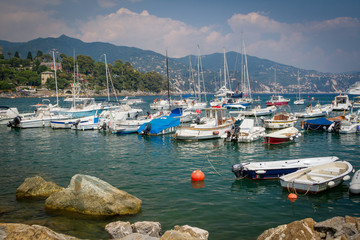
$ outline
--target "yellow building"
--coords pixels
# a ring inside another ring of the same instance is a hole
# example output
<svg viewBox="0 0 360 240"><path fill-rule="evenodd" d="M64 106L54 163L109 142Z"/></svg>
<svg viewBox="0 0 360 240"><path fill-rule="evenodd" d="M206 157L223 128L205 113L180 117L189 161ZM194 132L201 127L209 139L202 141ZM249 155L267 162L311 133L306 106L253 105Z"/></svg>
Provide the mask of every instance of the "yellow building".
<svg viewBox="0 0 360 240"><path fill-rule="evenodd" d="M51 78L55 78L54 72L46 71L47 72L42 72L41 75L41 85L45 85L47 81L47 79Z"/></svg>

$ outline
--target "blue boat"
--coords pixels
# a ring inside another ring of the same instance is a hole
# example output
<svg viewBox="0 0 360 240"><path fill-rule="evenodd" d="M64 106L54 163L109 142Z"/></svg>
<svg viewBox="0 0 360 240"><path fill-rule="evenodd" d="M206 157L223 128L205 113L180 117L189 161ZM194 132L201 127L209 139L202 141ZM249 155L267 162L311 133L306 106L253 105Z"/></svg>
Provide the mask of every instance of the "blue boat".
<svg viewBox="0 0 360 240"><path fill-rule="evenodd" d="M276 179L282 176L296 171L305 168L315 166L322 164L333 162L339 159L338 157L334 156L330 156L328 157L307 158L288 160L275 161L261 162L251 162L236 164L232 165L232 171L235 175L237 179L245 178L254 179Z"/></svg>
<svg viewBox="0 0 360 240"><path fill-rule="evenodd" d="M307 130L320 130L324 131L328 130L328 129L333 122L325 118L319 118L315 119L303 120L301 125L302 129Z"/></svg>
<svg viewBox="0 0 360 240"><path fill-rule="evenodd" d="M159 118L154 119L147 123L142 124L139 128L138 130L138 134L143 135L162 135L171 133L175 133L176 129L176 127L180 125L180 118L175 118L168 116L164 116Z"/></svg>

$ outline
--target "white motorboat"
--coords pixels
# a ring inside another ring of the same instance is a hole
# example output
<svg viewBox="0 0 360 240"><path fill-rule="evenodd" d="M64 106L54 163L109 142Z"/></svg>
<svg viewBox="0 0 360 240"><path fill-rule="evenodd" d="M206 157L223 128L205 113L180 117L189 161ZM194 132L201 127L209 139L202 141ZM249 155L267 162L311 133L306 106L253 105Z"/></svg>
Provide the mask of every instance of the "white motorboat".
<svg viewBox="0 0 360 240"><path fill-rule="evenodd" d="M150 103L150 109L153 110L160 110L158 111L165 110L169 110L171 108L171 104L169 100L165 99L155 99L151 105Z"/></svg>
<svg viewBox="0 0 360 240"><path fill-rule="evenodd" d="M355 194L360 194L360 170L357 170L354 174L350 183L349 189L350 193Z"/></svg>
<svg viewBox="0 0 360 240"><path fill-rule="evenodd" d="M176 131L174 138L177 140L193 141L220 138L226 131L231 129L235 122L234 117L226 118L226 108L205 108L206 117L196 120L196 123L192 124L188 127L179 127Z"/></svg>
<svg viewBox="0 0 360 240"><path fill-rule="evenodd" d="M265 139L264 143L269 144L279 144L294 141L297 137L301 136L301 134L297 128L293 127L289 127L284 129L283 129L270 133L269 133L264 136Z"/></svg>
<svg viewBox="0 0 360 240"><path fill-rule="evenodd" d="M348 91L347 90L347 94L352 95L360 95L360 82L357 82L351 86L350 87Z"/></svg>
<svg viewBox="0 0 360 240"><path fill-rule="evenodd" d="M338 111L349 110L351 107L351 103L348 95L344 95L340 94L341 95L336 96L332 103L333 112L334 111Z"/></svg>
<svg viewBox="0 0 360 240"><path fill-rule="evenodd" d="M250 142L255 141L265 136L265 128L260 126L255 126L255 122L254 119L244 119L239 127L236 127L222 135L221 138L224 138L225 141L232 142Z"/></svg>
<svg viewBox="0 0 360 240"><path fill-rule="evenodd" d="M353 108L360 108L360 96L356 96L358 97L354 97L354 99L352 105Z"/></svg>
<svg viewBox="0 0 360 240"><path fill-rule="evenodd" d="M123 104L129 104L127 105L138 104L143 103L143 100L141 98L135 99L137 98L130 98L127 96L125 97L119 101Z"/></svg>
<svg viewBox="0 0 360 240"><path fill-rule="evenodd" d="M265 116L270 115L275 113L277 109L276 106L269 106L265 108L261 108L261 107L262 106L258 105L253 108L254 109L239 111L231 111L230 114L239 114L238 118L240 118L242 116L248 116L252 117Z"/></svg>
<svg viewBox="0 0 360 240"><path fill-rule="evenodd" d="M81 131L88 130L98 130L101 124L99 122L99 117L97 116L93 116L87 121L81 121L81 119L78 119L71 127L71 129L76 130L83 130Z"/></svg>
<svg viewBox="0 0 360 240"><path fill-rule="evenodd" d="M257 162L249 162L232 165L232 171L235 175L237 179L241 178L260 179L274 179L287 174L292 173L296 171L301 169L323 164L333 162L339 159L338 157L334 156L327 157L306 158L286 160L275 161Z"/></svg>
<svg viewBox="0 0 360 240"><path fill-rule="evenodd" d="M285 128L294 127L295 123L296 123L297 119L293 114L285 112L277 112L273 117L269 119L261 118L263 122L264 127L267 129L281 129Z"/></svg>
<svg viewBox="0 0 360 240"><path fill-rule="evenodd" d="M91 116L87 117L78 118L72 119L74 118L68 119L62 119L54 120L54 119L50 121L50 127L54 129L71 129L71 128L75 122L76 124L80 119L80 123L85 123L91 121L92 121L93 117L94 116Z"/></svg>
<svg viewBox="0 0 360 240"><path fill-rule="evenodd" d="M34 105L36 108L34 114L29 116L24 117L18 116L16 117L12 120L8 122L7 126L13 128L35 128L50 127L50 121L53 120L62 120L67 119L70 117L68 116L60 115L51 112L52 107L53 106L49 104L45 104L44 102L48 101L47 99L43 99L43 103L35 105Z"/></svg>
<svg viewBox="0 0 360 240"><path fill-rule="evenodd" d="M149 118L147 119L139 119L125 120L117 123L113 126L110 127L112 133L115 134L120 134L137 133L137 132L139 128L142 124L150 122L153 119Z"/></svg>
<svg viewBox="0 0 360 240"><path fill-rule="evenodd" d="M334 161L336 162L327 163L300 170L280 177L280 181L282 188L291 191L311 193L318 193L335 187L339 185L344 181L351 179L349 175L353 170L353 166L349 162L343 161Z"/></svg>
<svg viewBox="0 0 360 240"><path fill-rule="evenodd" d="M311 118L327 116L331 111L332 113L332 106L329 104L321 106L321 105L319 102L313 107L311 103L310 106L306 107L304 112L299 112L295 113L295 116L299 118Z"/></svg>

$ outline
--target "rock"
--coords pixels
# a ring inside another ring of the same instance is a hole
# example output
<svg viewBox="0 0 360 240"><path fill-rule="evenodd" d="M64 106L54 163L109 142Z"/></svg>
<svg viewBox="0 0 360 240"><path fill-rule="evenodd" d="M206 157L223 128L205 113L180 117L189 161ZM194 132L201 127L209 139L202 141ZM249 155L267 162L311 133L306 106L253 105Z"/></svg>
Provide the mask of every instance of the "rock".
<svg viewBox="0 0 360 240"><path fill-rule="evenodd" d="M315 224L314 229L319 232L324 233L326 233L326 239L360 239L360 235L357 224L358 224L359 220L358 218L354 218L347 216L346 215L345 219L344 217L335 217Z"/></svg>
<svg viewBox="0 0 360 240"><path fill-rule="evenodd" d="M315 221L311 218L307 218L299 221L295 221L286 225L281 225L275 228L269 229L263 232L257 239L260 240L269 240L267 239L275 240L279 239L284 240L303 239L307 239L320 240L321 238L319 233L314 230Z"/></svg>
<svg viewBox="0 0 360 240"><path fill-rule="evenodd" d="M91 176L78 174L73 176L68 187L59 192L56 192L46 199L45 204L46 208L56 210L63 210L77 212L85 214L94 215L112 216L117 215L126 215L135 214L140 211L142 201L134 196L124 191L118 189L106 182L98 178Z"/></svg>
<svg viewBox="0 0 360 240"><path fill-rule="evenodd" d="M53 193L61 191L63 188L59 186L52 182L48 182L43 179L43 178L39 176L34 176L36 177L26 178L24 182L24 183L20 185L18 189L16 191L16 197L17 199L28 198L44 198L48 197Z"/></svg>
<svg viewBox="0 0 360 240"><path fill-rule="evenodd" d="M115 239L122 238L133 233L133 230L131 225L130 222L116 221L118 222L113 222L108 224L105 226L105 230L109 233L111 237Z"/></svg>
<svg viewBox="0 0 360 240"><path fill-rule="evenodd" d="M180 226L176 225L173 230L166 231L164 235L159 239L163 240L207 240L209 235L208 231L199 228L188 226L189 225Z"/></svg>
<svg viewBox="0 0 360 240"><path fill-rule="evenodd" d="M122 240L159 240L159 238L155 237L151 237L151 236L138 233L131 233L131 234L126 236L126 237L119 239Z"/></svg>
<svg viewBox="0 0 360 240"><path fill-rule="evenodd" d="M158 222L143 221L141 222L137 222L132 225L133 231L134 232L139 233L144 235L148 235L152 237L160 238L161 234L161 224Z"/></svg>
<svg viewBox="0 0 360 240"><path fill-rule="evenodd" d="M74 240L79 239L71 236L58 233L57 233L50 229L42 226L36 225L17 224L11 223L0 223L0 239L22 240L25 239L48 240Z"/></svg>

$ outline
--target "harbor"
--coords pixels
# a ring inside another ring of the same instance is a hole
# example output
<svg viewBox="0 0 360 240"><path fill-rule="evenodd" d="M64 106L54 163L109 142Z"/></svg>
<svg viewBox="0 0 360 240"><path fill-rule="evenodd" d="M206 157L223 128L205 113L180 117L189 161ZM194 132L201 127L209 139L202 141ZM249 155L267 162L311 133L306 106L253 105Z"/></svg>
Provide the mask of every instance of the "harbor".
<svg viewBox="0 0 360 240"><path fill-rule="evenodd" d="M231 170L232 165L247 162L272 161L316 157L335 156L344 161L348 161L357 171L360 166L359 158L360 152L360 135L330 133L326 131L301 131L301 136L289 143L274 145L264 144L262 139L252 142L229 142L219 139L187 142L174 140L173 134L157 136L144 136L136 134L113 134L107 131L75 131L71 129L55 130L48 127L42 128L12 129L3 124L0 128L1 143L0 166L0 218L2 222L11 222L43 225L61 233L85 239L107 239L108 235L104 229L105 225L118 220L131 222L144 221L159 221L164 232L176 225L189 225L209 231L209 239L254 239L267 229L309 217L319 222L337 216L348 216L359 217L360 213L357 206L360 201L360 196L349 194L349 180L334 188L318 194L299 194L296 202L288 201L288 191L283 190L278 179L266 180L236 179ZM44 209L44 200L19 201L14 198L16 190L26 178L38 175L63 187L67 187L74 174L83 174L100 178L115 187L131 194L142 200L141 212L133 216L95 217L73 213L51 211ZM0 105L18 108L19 112L30 112L30 105L37 105L42 100L37 98L17 98L13 99L0 99ZM199 168L206 175L202 185L191 183L190 173ZM330 103L337 94L312 94L322 105ZM149 106L158 96L141 96L143 102L136 106L150 112ZM291 112L300 112L307 106L291 104L296 98L295 94L288 94L284 97L292 99L289 104ZM262 106L271 95L261 93L260 97ZM301 120L298 119L294 126L301 130ZM339 116L340 112L333 112L330 116ZM55 98L49 99L54 104Z"/></svg>

